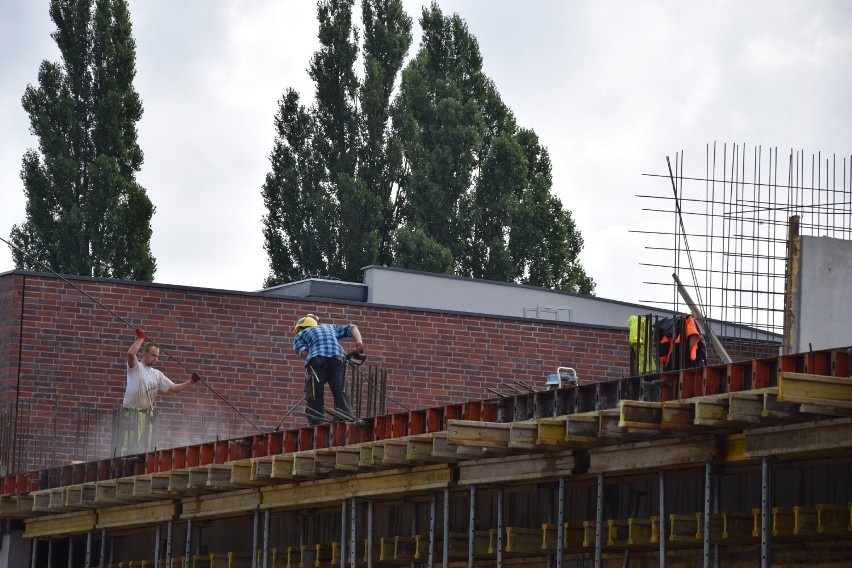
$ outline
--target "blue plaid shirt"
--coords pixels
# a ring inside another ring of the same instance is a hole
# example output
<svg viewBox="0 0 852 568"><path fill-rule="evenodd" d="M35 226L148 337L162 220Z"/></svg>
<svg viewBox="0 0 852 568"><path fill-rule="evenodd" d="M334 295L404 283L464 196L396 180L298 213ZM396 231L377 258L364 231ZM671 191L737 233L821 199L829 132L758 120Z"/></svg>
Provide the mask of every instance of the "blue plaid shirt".
<svg viewBox="0 0 852 568"><path fill-rule="evenodd" d="M337 356L345 356L345 352L338 340L351 335L352 324L342 325L320 324L315 326L304 328L299 332L294 341L294 349L299 356L306 349L308 353L304 361L305 367L314 356L332 357Z"/></svg>

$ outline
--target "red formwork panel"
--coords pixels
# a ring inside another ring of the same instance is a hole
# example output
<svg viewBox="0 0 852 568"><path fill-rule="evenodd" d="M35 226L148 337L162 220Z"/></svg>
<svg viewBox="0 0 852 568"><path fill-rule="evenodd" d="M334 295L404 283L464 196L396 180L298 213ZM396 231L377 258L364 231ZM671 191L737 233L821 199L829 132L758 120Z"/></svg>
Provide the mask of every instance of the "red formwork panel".
<svg viewBox="0 0 852 568"><path fill-rule="evenodd" d="M194 445L186 447L186 467L193 467L201 465L201 445Z"/></svg>
<svg viewBox="0 0 852 568"><path fill-rule="evenodd" d="M340 447L346 445L347 435L347 422L336 422L331 425L330 439L329 443L330 447Z"/></svg>
<svg viewBox="0 0 852 568"><path fill-rule="evenodd" d="M798 372L802 370L798 366L798 362L800 361L801 357L797 355L782 355L778 357L778 372Z"/></svg>
<svg viewBox="0 0 852 568"><path fill-rule="evenodd" d="M409 411L409 429L410 435L416 435L426 433L426 411L422 410Z"/></svg>
<svg viewBox="0 0 852 568"><path fill-rule="evenodd" d="M462 404L462 417L464 420L479 421L481 420L481 409L482 405L481 401L471 401Z"/></svg>
<svg viewBox="0 0 852 568"><path fill-rule="evenodd" d="M696 396L696 373L692 370L683 370L678 372L678 379L677 398L682 399L691 398Z"/></svg>
<svg viewBox="0 0 852 568"><path fill-rule="evenodd" d="M149 452L144 455L144 474L150 474L158 472L158 452Z"/></svg>
<svg viewBox="0 0 852 568"><path fill-rule="evenodd" d="M828 375L831 371L831 352L821 351L819 352L813 352L805 354L805 366L804 371L806 374L821 375Z"/></svg>
<svg viewBox="0 0 852 568"><path fill-rule="evenodd" d="M199 445L199 465L209 465L214 463L215 451L215 443L204 443Z"/></svg>
<svg viewBox="0 0 852 568"><path fill-rule="evenodd" d="M431 433L443 431L445 429L444 414L444 407L439 407L437 408L431 408L426 410L426 416L425 420L426 424L426 428L425 433Z"/></svg>
<svg viewBox="0 0 852 568"><path fill-rule="evenodd" d="M389 438L390 428L390 416L375 416L374 441L383 440Z"/></svg>
<svg viewBox="0 0 852 568"><path fill-rule="evenodd" d="M313 449L313 442L315 427L303 427L298 430L298 445L297 449L302 451L306 450Z"/></svg>
<svg viewBox="0 0 852 568"><path fill-rule="evenodd" d="M175 469L181 469L187 466L186 465L187 447L179 447L174 449L172 455L172 464Z"/></svg>
<svg viewBox="0 0 852 568"><path fill-rule="evenodd" d="M756 389L765 388L769 386L773 378L773 361L762 359L752 361L751 389Z"/></svg>
<svg viewBox="0 0 852 568"><path fill-rule="evenodd" d="M727 365L726 381L726 392L730 393L743 391L746 387L746 376L751 367L750 363L746 364L740 363L734 363Z"/></svg>
<svg viewBox="0 0 852 568"><path fill-rule="evenodd" d="M111 475L111 470L112 460L108 459L98 461L97 472L97 477L96 481L110 479Z"/></svg>
<svg viewBox="0 0 852 568"><path fill-rule="evenodd" d="M442 430L447 430L447 425L449 420L454 420L463 419L463 413L461 404L454 405L444 406L444 422Z"/></svg>
<svg viewBox="0 0 852 568"><path fill-rule="evenodd" d="M229 455L229 440L220 440L213 443L213 459L211 463L219 464L223 464L228 461Z"/></svg>
<svg viewBox="0 0 852 568"><path fill-rule="evenodd" d="M299 447L301 433L301 429L291 429L284 432L282 453L291 453L297 451Z"/></svg>
<svg viewBox="0 0 852 568"><path fill-rule="evenodd" d="M329 447L331 428L331 424L321 424L315 426L314 429L313 443L310 449L316 449L327 448Z"/></svg>
<svg viewBox="0 0 852 568"><path fill-rule="evenodd" d="M268 438L266 434L260 434L251 436L251 455L248 457L262 457L268 455L266 445L267 447Z"/></svg>
<svg viewBox="0 0 852 568"><path fill-rule="evenodd" d="M702 378L701 381L701 390L699 394L704 395L712 395L724 392L727 386L728 366L714 366L701 369Z"/></svg>
<svg viewBox="0 0 852 568"><path fill-rule="evenodd" d="M847 377L852 376L852 366L850 363L850 356L847 352L836 350L831 351L831 375L837 377Z"/></svg>
<svg viewBox="0 0 852 568"><path fill-rule="evenodd" d="M168 450L162 450L158 452L158 456L159 462L157 471L168 471L173 469L173 456L174 452L173 448Z"/></svg>
<svg viewBox="0 0 852 568"><path fill-rule="evenodd" d="M16 483L15 482L16 480L15 475L3 475L2 488L3 494L11 494L15 492Z"/></svg>
<svg viewBox="0 0 852 568"><path fill-rule="evenodd" d="M276 455L281 453L283 449L283 439L284 435L283 432L276 432L278 431L267 434L266 451L266 455Z"/></svg>
<svg viewBox="0 0 852 568"><path fill-rule="evenodd" d="M391 416L390 427L390 438L394 438L407 436L409 431L408 426L409 413L399 413Z"/></svg>
<svg viewBox="0 0 852 568"><path fill-rule="evenodd" d="M481 412L480 419L485 422L495 422L497 419L497 405L485 402L483 402L481 406Z"/></svg>

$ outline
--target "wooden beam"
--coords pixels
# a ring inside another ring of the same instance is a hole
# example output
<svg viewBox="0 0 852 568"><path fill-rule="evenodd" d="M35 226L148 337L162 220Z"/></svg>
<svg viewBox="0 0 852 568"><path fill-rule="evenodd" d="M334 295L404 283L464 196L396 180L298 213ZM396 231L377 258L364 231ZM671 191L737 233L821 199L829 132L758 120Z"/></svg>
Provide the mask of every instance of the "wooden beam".
<svg viewBox="0 0 852 568"><path fill-rule="evenodd" d="M96 529L119 528L133 528L166 522L177 518L176 509L176 502L172 500L164 500L138 504L127 505L119 507L103 508L98 510Z"/></svg>
<svg viewBox="0 0 852 568"><path fill-rule="evenodd" d="M182 499L182 510L180 518L185 519L190 518L197 519L223 517L251 512L259 506L261 501L260 489L254 488L231 492L200 495Z"/></svg>
<svg viewBox="0 0 852 568"><path fill-rule="evenodd" d="M449 420L447 428L447 441L458 446L471 446L487 448L507 448L510 440L510 424L459 420Z"/></svg>
<svg viewBox="0 0 852 568"><path fill-rule="evenodd" d="M619 413L620 411L618 426L624 428L659 430L662 428L662 402L653 402L626 400L621 400L619 403Z"/></svg>
<svg viewBox="0 0 852 568"><path fill-rule="evenodd" d="M97 516L95 510L88 510L78 512L25 519L24 538L39 538L83 534L95 528Z"/></svg>
<svg viewBox="0 0 852 568"><path fill-rule="evenodd" d="M5 495L0 498L0 518L12 519L13 518L23 518L38 515L33 509L34 498L31 493L23 495Z"/></svg>
<svg viewBox="0 0 852 568"><path fill-rule="evenodd" d="M614 472L622 472L673 467L688 466L711 461L718 455L717 443L713 437L696 437L688 439L659 440L623 445L589 449L590 459L589 473Z"/></svg>
<svg viewBox="0 0 852 568"><path fill-rule="evenodd" d="M324 504L337 503L344 499L370 497L379 495L384 496L404 495L428 490L441 489L452 483L452 470L444 464L412 468L407 470L382 470L336 478L306 481L285 486L269 486L261 489L262 508L297 508Z"/></svg>
<svg viewBox="0 0 852 568"><path fill-rule="evenodd" d="M745 441L745 454L750 457L776 456L816 452L823 452L840 449L847 449L852 447L852 417L838 419L778 426L747 431Z"/></svg>
<svg viewBox="0 0 852 568"><path fill-rule="evenodd" d="M808 403L809 402L823 402L830 406L844 407L852 405L852 378L805 374L781 371L778 375L778 399L784 401Z"/></svg>
<svg viewBox="0 0 852 568"><path fill-rule="evenodd" d="M463 462L459 463L459 485L474 485L511 482L517 480L550 480L563 476L570 475L575 466L575 461L572 450L565 450L561 452L549 452L541 454L523 455Z"/></svg>

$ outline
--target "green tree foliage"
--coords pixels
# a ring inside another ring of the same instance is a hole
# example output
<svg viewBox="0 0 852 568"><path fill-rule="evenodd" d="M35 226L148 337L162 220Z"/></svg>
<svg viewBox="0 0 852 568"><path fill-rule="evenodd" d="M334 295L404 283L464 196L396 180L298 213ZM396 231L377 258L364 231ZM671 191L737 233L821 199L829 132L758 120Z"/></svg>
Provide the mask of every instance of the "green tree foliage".
<svg viewBox="0 0 852 568"><path fill-rule="evenodd" d="M150 250L151 220L155 209L143 188L134 180L144 158L137 141L136 124L142 116L142 103L132 84L135 76L135 47L126 0L51 0L50 15L57 28L52 36L60 49L62 64L45 61L40 65L37 88L29 84L21 101L30 118L31 131L39 140L39 149L25 152L21 173L27 199L25 223L12 229L10 240L21 251L12 251L18 269L42 269L42 262L54 271L82 275L152 281L156 265Z"/></svg>
<svg viewBox="0 0 852 568"><path fill-rule="evenodd" d="M577 261L583 242L569 212L552 192L550 156L533 131L519 127L491 81L483 72L478 43L458 16L446 17L435 4L423 10L420 22L423 32L420 49L400 74L411 40L411 21L396 0L362 0L364 78L359 79L353 69L358 56L359 34L351 19L353 0L320 0L318 9L321 48L313 58L310 70L316 85L316 102L308 109L300 104L297 93L288 90L276 114L276 140L263 193L269 213L264 219L264 233L272 267L266 286L318 274L357 281L361 267L374 263L591 293L595 285Z"/></svg>

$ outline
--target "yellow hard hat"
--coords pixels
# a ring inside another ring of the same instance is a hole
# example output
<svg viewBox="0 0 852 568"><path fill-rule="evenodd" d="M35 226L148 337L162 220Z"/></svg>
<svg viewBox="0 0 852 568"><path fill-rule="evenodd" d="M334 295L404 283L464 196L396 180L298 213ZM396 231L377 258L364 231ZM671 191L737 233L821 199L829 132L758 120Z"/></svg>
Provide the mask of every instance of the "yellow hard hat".
<svg viewBox="0 0 852 568"><path fill-rule="evenodd" d="M313 317L307 316L299 319L296 323L293 330L294 335L298 334L301 329L308 327L312 327L317 325L317 321Z"/></svg>

